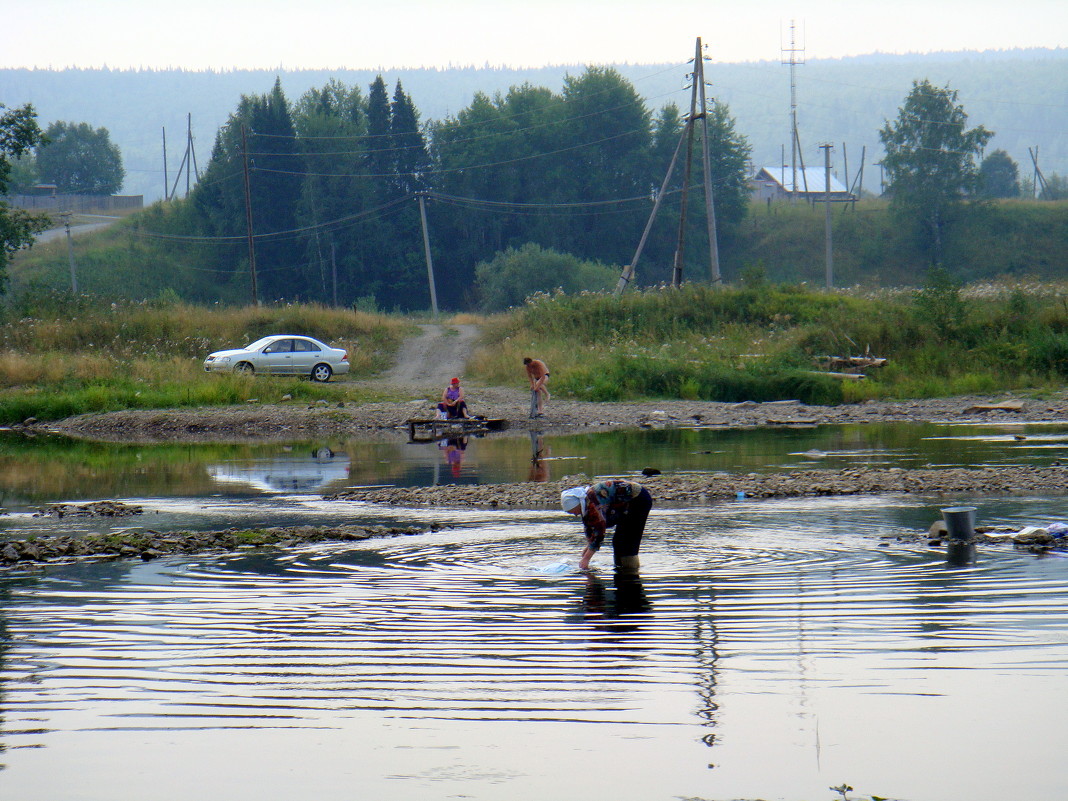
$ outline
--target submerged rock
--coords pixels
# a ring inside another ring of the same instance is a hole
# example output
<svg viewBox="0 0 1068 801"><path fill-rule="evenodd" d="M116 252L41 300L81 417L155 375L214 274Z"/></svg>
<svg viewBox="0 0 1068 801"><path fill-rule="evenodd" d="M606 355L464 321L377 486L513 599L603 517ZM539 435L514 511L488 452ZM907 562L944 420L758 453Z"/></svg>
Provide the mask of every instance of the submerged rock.
<svg viewBox="0 0 1068 801"><path fill-rule="evenodd" d="M150 560L169 555L185 555L197 553L223 553L262 547L295 547L314 542L335 541L356 541L380 537L403 536L423 533L428 529L420 527L349 526L333 527L300 526L249 530L230 529L225 531L160 533L155 531L125 532L114 534L91 534L81 538L65 536L38 537L31 540L10 540L0 545L0 567L20 566L25 564L88 558L120 558Z"/></svg>
<svg viewBox="0 0 1068 801"><path fill-rule="evenodd" d="M143 508L114 501L100 501L81 505L71 504L55 504L43 508L32 516L36 517L123 517L143 514Z"/></svg>

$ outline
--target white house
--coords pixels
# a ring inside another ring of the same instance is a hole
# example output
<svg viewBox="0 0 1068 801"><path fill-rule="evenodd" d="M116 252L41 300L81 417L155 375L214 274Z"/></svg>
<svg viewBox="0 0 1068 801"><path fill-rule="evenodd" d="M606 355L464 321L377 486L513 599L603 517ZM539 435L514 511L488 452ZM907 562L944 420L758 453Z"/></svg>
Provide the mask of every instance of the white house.
<svg viewBox="0 0 1068 801"><path fill-rule="evenodd" d="M794 170L788 165L763 167L749 180L753 199L760 201L789 199L793 192ZM803 169L799 167L797 171L797 198L808 200L823 201L827 196L825 168L808 167ZM850 201L856 199L841 182L831 173L830 178L830 194L832 202Z"/></svg>

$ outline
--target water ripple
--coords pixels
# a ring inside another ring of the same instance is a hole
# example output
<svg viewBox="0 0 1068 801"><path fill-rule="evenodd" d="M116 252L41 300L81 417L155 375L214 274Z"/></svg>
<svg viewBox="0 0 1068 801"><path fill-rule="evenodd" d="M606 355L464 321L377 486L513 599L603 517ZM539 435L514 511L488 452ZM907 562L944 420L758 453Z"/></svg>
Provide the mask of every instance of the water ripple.
<svg viewBox="0 0 1068 801"><path fill-rule="evenodd" d="M0 667L7 773L24 790L33 765L62 764L79 749L110 765L102 751L120 735L144 744L183 733L240 732L260 738L277 731L305 750L323 736L404 749L419 732L448 730L450 743L482 742L484 725L502 726L553 759L566 762L574 748L623 749L631 739L660 741L657 775L681 793L698 794L693 748L722 750L716 761L745 760L729 743L746 742L746 715L778 721L762 736L798 776L808 774L808 757L795 754L798 732L810 731L817 707L824 738L876 698L904 712L886 720L880 736L913 737L935 699L1010 692L1038 738L1060 726L1060 716L1039 698L1068 668L1068 563L992 546L961 567L936 548L880 542L912 509L887 510L871 499L856 504L782 504L775 518L766 506L739 504L713 510L657 510L643 549L641 575L613 574L607 552L590 575L573 570L582 541L577 525L536 515L507 527L494 520L416 537L310 547L277 557L252 552L208 559L58 567L33 580L5 586L6 638ZM406 770L387 758L368 775L404 784L439 768L442 782L452 769L423 754ZM491 775L530 772L515 748L498 739L483 768ZM967 720L940 721L942 737L966 737ZM492 781L467 787L473 797L494 797ZM621 783L622 798L652 797ZM852 764L863 773L868 759L851 750ZM53 761L27 756L43 751L54 751ZM964 686L950 679L963 671L971 677ZM245 798L266 787L254 781Z"/></svg>

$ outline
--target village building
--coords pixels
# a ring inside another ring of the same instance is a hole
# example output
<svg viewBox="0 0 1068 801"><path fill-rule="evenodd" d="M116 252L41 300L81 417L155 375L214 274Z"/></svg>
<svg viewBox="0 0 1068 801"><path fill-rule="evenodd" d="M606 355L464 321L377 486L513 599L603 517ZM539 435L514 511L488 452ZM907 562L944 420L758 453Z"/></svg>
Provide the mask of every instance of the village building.
<svg viewBox="0 0 1068 801"><path fill-rule="evenodd" d="M790 199L793 193L794 169L788 165L780 166L763 166L749 181L753 200L769 202ZM823 202L827 197L826 174L823 168L809 167L803 169L799 167L796 171L797 179L797 199ZM856 199L842 183L831 173L830 178L830 197L832 202L848 202Z"/></svg>

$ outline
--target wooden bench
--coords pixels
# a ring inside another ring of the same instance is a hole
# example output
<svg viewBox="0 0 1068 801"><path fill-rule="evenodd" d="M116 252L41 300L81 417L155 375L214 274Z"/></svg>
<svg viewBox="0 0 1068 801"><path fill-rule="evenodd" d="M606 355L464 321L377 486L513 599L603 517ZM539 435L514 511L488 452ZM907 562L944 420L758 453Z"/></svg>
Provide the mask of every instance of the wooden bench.
<svg viewBox="0 0 1068 801"><path fill-rule="evenodd" d="M426 419L412 418L407 421L410 442L429 442L447 438L471 435L503 430L508 427L508 421L503 419L472 418L463 418L441 419L436 418Z"/></svg>

